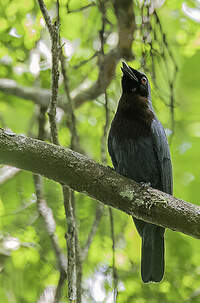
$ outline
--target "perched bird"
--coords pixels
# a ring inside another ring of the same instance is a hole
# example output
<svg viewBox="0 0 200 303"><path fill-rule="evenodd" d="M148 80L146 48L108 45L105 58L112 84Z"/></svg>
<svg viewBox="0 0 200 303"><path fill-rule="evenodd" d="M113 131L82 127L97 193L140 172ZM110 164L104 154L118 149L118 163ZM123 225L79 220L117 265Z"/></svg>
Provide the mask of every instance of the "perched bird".
<svg viewBox="0 0 200 303"><path fill-rule="evenodd" d="M108 138L108 150L111 157L114 168L120 174L137 182L148 183L152 187L172 195L173 186L172 179L172 169L170 153L165 132L163 127L157 118L152 106L150 85L146 75L132 68L123 62L121 68L123 73L122 80L122 95L120 99L116 113L112 122ZM162 280L164 273L164 236L165 228L133 218L136 227L142 239L141 268L142 281L146 283L151 281L158 282Z"/></svg>

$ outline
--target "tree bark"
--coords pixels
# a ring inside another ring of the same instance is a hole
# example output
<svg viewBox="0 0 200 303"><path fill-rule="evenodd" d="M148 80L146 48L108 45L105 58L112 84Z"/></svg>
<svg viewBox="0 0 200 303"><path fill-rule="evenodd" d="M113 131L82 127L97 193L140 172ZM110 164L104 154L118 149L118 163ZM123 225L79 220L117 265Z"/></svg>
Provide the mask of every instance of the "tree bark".
<svg viewBox="0 0 200 303"><path fill-rule="evenodd" d="M81 192L98 200L104 204L111 206L137 218L174 230L182 232L193 237L200 238L200 207L196 205L191 204L162 192L139 184L118 174L112 169L99 164L84 156L69 149L40 141L0 129L0 163L10 165L42 175L57 182L67 185L77 191Z"/></svg>

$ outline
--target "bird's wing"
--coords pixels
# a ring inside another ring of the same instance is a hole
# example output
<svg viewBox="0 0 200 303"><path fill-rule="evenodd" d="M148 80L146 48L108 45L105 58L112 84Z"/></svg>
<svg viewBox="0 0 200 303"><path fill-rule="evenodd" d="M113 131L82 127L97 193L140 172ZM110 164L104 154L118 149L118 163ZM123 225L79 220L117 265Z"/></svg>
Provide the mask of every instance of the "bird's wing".
<svg viewBox="0 0 200 303"><path fill-rule="evenodd" d="M162 187L160 173L160 166L158 162L157 155L154 149L154 144L151 136L147 137L140 137L136 139L130 138L123 138L123 140L120 140L115 136L111 133L109 136L108 143L108 148L115 170L120 174L124 176L132 179L137 182L141 182L150 183L152 187L162 190Z"/></svg>
<svg viewBox="0 0 200 303"><path fill-rule="evenodd" d="M158 158L160 167L162 184L163 188L163 191L167 193L172 194L173 190L173 182L172 169L171 158L168 144L166 136L164 129L162 125L156 117L151 124L151 129L154 146L154 148Z"/></svg>
<svg viewBox="0 0 200 303"><path fill-rule="evenodd" d="M113 165L116 170L118 165L117 163L117 159L116 161L115 155L113 150L113 146L112 139L111 131L109 132L108 141L108 149Z"/></svg>

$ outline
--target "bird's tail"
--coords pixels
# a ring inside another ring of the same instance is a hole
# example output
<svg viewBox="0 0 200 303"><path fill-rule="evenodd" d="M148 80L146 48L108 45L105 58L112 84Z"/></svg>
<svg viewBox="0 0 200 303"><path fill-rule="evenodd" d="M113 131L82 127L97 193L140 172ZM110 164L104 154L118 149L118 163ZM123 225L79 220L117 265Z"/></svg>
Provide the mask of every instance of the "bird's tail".
<svg viewBox="0 0 200 303"><path fill-rule="evenodd" d="M155 282L159 282L162 280L164 273L164 228L157 226L152 224L146 223L143 228L142 237L142 251L141 270L141 274L143 282L147 283L152 281Z"/></svg>

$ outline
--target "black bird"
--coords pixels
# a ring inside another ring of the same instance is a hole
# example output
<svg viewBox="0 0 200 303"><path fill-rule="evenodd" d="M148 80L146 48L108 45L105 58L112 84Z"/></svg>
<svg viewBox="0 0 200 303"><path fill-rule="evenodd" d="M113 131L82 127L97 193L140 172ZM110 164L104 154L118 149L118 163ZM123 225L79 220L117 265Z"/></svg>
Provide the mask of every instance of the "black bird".
<svg viewBox="0 0 200 303"><path fill-rule="evenodd" d="M173 188L171 159L165 131L163 127L157 118L152 106L150 85L146 75L132 68L123 62L121 68L123 73L122 80L122 95L120 99L116 113L112 122L108 138L108 150L111 157L114 168L119 174L132 179L138 182L148 183L154 188L172 195ZM142 249L141 272L142 279L144 283L152 281L157 282L162 280L164 273L164 236L165 228L133 218L137 229L142 239Z"/></svg>

